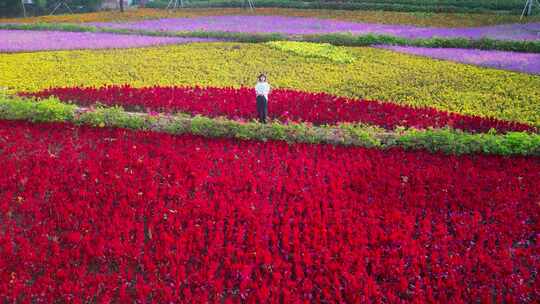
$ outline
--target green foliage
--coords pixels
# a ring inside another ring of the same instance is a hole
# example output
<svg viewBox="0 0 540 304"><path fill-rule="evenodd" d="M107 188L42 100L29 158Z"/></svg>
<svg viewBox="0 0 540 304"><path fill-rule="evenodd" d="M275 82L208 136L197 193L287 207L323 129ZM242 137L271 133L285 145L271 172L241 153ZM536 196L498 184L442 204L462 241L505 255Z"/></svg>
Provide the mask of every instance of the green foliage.
<svg viewBox="0 0 540 304"><path fill-rule="evenodd" d="M303 123L295 123L283 124L276 121L269 124L262 124L255 122L240 122L223 118L214 119L201 116L192 116L180 114L173 116L155 116L147 114L126 112L120 107L107 107L98 106L94 109L78 109L75 105L63 103L52 97L41 101L9 97L0 95L0 119L27 120L38 122L68 122L99 127L118 127L136 130L152 130L178 134L189 133L209 137L229 137L247 140L281 140L293 143L297 142L317 144L324 143L384 149L394 147L402 147L408 149L425 150L450 154L472 154L479 153L501 155L533 155L540 156L540 134L533 134L522 132L512 132L501 135L493 132L482 134L471 134L451 129L407 130L400 128L394 131L388 131L375 126L359 124L341 124L337 126L315 126Z"/></svg>
<svg viewBox="0 0 540 304"><path fill-rule="evenodd" d="M150 130L157 119L151 116L143 115L129 115L121 106L109 107L105 107L99 106L92 110L82 112L74 121L79 124L86 124L97 127L103 127L107 126L143 130Z"/></svg>
<svg viewBox="0 0 540 304"><path fill-rule="evenodd" d="M219 120L214 120L210 118L202 116L197 115L191 119L190 132L194 134L199 135L210 137L224 137L229 134L227 129L220 126Z"/></svg>
<svg viewBox="0 0 540 304"><path fill-rule="evenodd" d="M461 38L439 38L439 37L427 39L412 39L383 35L376 35L372 34L362 35L357 35L339 33L335 34L306 35L301 38L304 41L323 43L328 43L340 46L367 46L379 44L409 46L413 46L437 48L458 48L475 49L492 50L511 51L533 53L540 53L540 41L514 41L498 40L487 38L477 39L477 40Z"/></svg>
<svg viewBox="0 0 540 304"><path fill-rule="evenodd" d="M33 30L56 31L60 31L83 32L93 32L102 31L97 28L93 26L89 26L76 24L66 23L35 23L33 24L0 24L0 29L15 30Z"/></svg>
<svg viewBox="0 0 540 304"><path fill-rule="evenodd" d="M288 40L287 36L283 35L279 33L247 33L231 32L215 31L185 31L169 32L169 33L163 32L141 31L137 31L137 33L146 35L159 36L163 36L164 33L168 36L177 37L211 38L220 39L230 41L242 42L249 43L259 43L271 41L284 40Z"/></svg>
<svg viewBox="0 0 540 304"><path fill-rule="evenodd" d="M50 98L43 100L36 103L32 113L32 120L37 122L48 121L56 122L67 121L71 120L73 118L73 114L76 107L75 105L65 104L54 98Z"/></svg>
<svg viewBox="0 0 540 304"><path fill-rule="evenodd" d="M265 138L259 131L260 131L260 127L259 125L258 127L256 123L242 123L238 124L232 123L229 126L231 130L231 133L234 134L234 137L240 139L246 140L253 139L266 140L266 136Z"/></svg>
<svg viewBox="0 0 540 304"><path fill-rule="evenodd" d="M55 122L68 121L72 120L76 106L74 105L62 103L57 99L53 97L38 101L34 101L26 99L16 98L9 98L6 96L0 96L0 119L22 120L20 119L30 120L36 122Z"/></svg>
<svg viewBox="0 0 540 304"><path fill-rule="evenodd" d="M173 117L172 117L165 122L160 121L158 122L158 126L162 126L163 130L164 131L168 133L175 134L180 134L187 133L189 129L189 120L188 120L190 116L182 113L180 113Z"/></svg>
<svg viewBox="0 0 540 304"><path fill-rule="evenodd" d="M427 130L409 130L398 136L397 140L397 144L409 149L428 149L429 151L436 152L440 151L449 154L467 154L480 153L500 155L540 155L540 134L532 134L524 132L511 132L501 135L491 133L479 134L472 134L450 129L431 129Z"/></svg>
<svg viewBox="0 0 540 304"><path fill-rule="evenodd" d="M268 128L272 136L272 138L279 140L286 140L287 138L287 130L286 125L280 123L276 121L274 121L269 124L269 128Z"/></svg>
<svg viewBox="0 0 540 304"><path fill-rule="evenodd" d="M365 125L359 124L344 123L337 126L344 134L348 135L347 143L362 142L365 147L374 148L379 148L383 146L383 141L386 141L385 133L387 133L384 129L374 126ZM387 141L387 145L391 146L394 142Z"/></svg>

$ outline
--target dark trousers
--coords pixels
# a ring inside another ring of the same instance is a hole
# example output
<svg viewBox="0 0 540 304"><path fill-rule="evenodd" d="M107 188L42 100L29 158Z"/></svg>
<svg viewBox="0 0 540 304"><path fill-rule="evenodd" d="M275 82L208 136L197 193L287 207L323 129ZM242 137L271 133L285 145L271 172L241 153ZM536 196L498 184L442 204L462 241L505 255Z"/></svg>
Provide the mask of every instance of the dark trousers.
<svg viewBox="0 0 540 304"><path fill-rule="evenodd" d="M256 99L257 109L259 119L261 123L266 123L266 119L268 112L268 102L265 96L258 95Z"/></svg>

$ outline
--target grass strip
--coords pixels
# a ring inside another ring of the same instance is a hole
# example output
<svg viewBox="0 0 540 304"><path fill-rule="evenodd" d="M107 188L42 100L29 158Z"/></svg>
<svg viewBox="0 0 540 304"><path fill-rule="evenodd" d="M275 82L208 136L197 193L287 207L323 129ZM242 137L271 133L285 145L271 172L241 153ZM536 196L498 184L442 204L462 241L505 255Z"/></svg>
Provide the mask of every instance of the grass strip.
<svg viewBox="0 0 540 304"><path fill-rule="evenodd" d="M224 137L248 140L279 140L294 143L328 144L385 149L393 147L400 147L411 150L425 150L457 155L466 154L475 154L540 156L540 135L523 132L510 132L502 135L493 133L472 134L447 128L419 130L415 129L399 129L391 132L375 126L345 123L334 126L316 126L304 123L293 123L285 124L275 121L268 124L261 124L257 122L244 122L221 118L214 119L201 116L194 117L184 114L170 115L127 112L122 107L105 107L98 105L94 108L82 108L72 104L61 103L57 98L50 98L39 101L7 96L0 96L0 119L11 120L27 120L35 122L64 122L97 127L117 127L138 130L148 130L173 134L182 134L189 133L209 137Z"/></svg>
<svg viewBox="0 0 540 304"><path fill-rule="evenodd" d="M212 38L239 42L254 43L274 41L298 41L322 43L327 43L338 46L366 46L382 44L389 45L414 46L436 48L457 48L491 50L509 51L531 53L540 53L540 41L524 41L500 40L488 38L476 39L435 37L427 39L411 39L386 35L369 34L363 35L355 35L348 33L318 34L306 35L293 35L289 36L278 33L252 33L209 31L157 31L103 28L92 26L67 23L37 23L35 24L0 24L0 29L11 30L46 30L80 32L109 33L152 36L173 37Z"/></svg>

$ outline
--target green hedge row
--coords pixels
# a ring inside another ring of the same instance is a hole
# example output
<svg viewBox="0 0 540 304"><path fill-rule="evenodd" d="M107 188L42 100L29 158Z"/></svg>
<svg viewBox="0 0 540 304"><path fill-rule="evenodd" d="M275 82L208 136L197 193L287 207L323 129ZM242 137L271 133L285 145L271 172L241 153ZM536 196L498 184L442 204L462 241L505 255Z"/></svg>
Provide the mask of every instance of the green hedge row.
<svg viewBox="0 0 540 304"><path fill-rule="evenodd" d="M540 53L540 41L518 41L498 40L486 38L476 40L461 38L446 38L412 39L397 37L386 35L377 35L371 34L363 35L341 34L323 34L307 35L287 36L277 33L256 34L227 32L196 31L192 32L167 32L139 30L100 28L76 24L61 24L39 23L37 24L0 24L0 29L37 30L53 30L83 32L102 32L122 34L134 34L154 36L183 37L213 38L239 42L254 43L283 40L296 41L302 41L322 43L328 43L340 46L366 46L382 44L389 45L416 46L436 48L461 48L491 50L510 51L530 53Z"/></svg>
<svg viewBox="0 0 540 304"><path fill-rule="evenodd" d="M301 40L305 41L325 43L329 43L340 46L365 46L381 44L393 45L414 46L436 48L459 48L474 49L491 50L510 51L532 53L540 53L540 41L521 41L499 40L487 38L478 39L454 38L446 38L412 39L383 35L375 35L371 34L365 35L339 34L322 34L320 35L304 35Z"/></svg>
<svg viewBox="0 0 540 304"><path fill-rule="evenodd" d="M75 105L63 103L52 97L38 102L28 99L0 96L0 119L13 120L29 120L35 122L63 122L100 127L118 127L139 130L150 130L175 134L189 133L209 137L225 137L249 140L281 140L293 143L297 142L317 144L322 143L384 149L395 147L451 154L467 154L522 155L540 156L540 135L523 132L512 132L501 135L492 133L472 134L450 129L430 129L426 130L404 129L389 131L373 126L358 124L341 124L337 126L317 126L301 123L284 124L277 122L262 124L255 122L240 122L223 118L213 119L200 116L192 117L184 114L174 115L154 115L126 112L120 107L107 108L98 106L93 110L79 108Z"/></svg>

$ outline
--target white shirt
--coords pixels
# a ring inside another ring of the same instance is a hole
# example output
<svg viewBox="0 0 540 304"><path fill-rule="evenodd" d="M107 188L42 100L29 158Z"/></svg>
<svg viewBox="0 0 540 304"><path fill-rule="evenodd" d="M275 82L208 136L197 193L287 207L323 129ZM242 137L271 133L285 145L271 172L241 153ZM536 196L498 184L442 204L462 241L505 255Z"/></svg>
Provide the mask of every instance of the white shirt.
<svg viewBox="0 0 540 304"><path fill-rule="evenodd" d="M265 97L268 101L268 95L270 91L270 84L269 86L268 82L258 82L255 87L255 91L257 96L261 96L259 95L265 96Z"/></svg>

